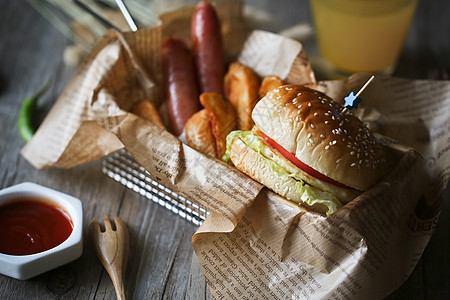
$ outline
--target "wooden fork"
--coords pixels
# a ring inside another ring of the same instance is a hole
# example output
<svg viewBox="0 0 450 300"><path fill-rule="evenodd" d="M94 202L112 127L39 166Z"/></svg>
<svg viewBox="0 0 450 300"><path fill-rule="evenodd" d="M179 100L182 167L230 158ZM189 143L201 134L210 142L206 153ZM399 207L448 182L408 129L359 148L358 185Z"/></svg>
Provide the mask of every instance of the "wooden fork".
<svg viewBox="0 0 450 300"><path fill-rule="evenodd" d="M125 291L123 277L124 279L125 274L129 248L129 238L127 229L125 224L119 217L115 216L114 221L116 229L114 231L107 215L103 217L104 221L105 231L101 231L100 225L96 218L93 219L90 224L90 235L95 247L99 259L104 267L107 271L114 285L117 297L120 300L126 300Z"/></svg>

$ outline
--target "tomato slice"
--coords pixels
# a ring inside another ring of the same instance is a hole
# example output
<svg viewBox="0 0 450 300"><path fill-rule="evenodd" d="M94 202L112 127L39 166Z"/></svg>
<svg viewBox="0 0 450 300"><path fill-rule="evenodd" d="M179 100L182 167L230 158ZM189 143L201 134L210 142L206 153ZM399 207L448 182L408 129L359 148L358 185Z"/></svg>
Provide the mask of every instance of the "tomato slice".
<svg viewBox="0 0 450 300"><path fill-rule="evenodd" d="M312 176L327 183L343 188L351 188L346 185L339 182L323 174L309 166L301 161L292 153L288 151L280 145L263 133L263 132L259 131L258 134L266 142L272 147L278 151L288 160L303 171Z"/></svg>

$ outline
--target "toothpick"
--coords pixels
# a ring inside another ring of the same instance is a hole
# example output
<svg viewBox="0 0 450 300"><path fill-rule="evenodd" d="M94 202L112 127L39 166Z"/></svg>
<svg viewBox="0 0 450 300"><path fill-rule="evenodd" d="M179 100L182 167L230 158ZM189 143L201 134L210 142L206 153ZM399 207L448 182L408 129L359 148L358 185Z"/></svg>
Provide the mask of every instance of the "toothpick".
<svg viewBox="0 0 450 300"><path fill-rule="evenodd" d="M376 76L372 75L370 78L358 92L356 95L357 98L371 82L374 78Z"/></svg>
<svg viewBox="0 0 450 300"><path fill-rule="evenodd" d="M351 101L352 101L356 100L358 97L371 82L374 78L376 76L372 75L369 79L358 92L357 94L353 96L353 92L351 92L349 96L345 97L351 97ZM345 114L348 110L347 107L343 107L345 108L341 111L341 114ZM353 107L353 101L352 103L351 107Z"/></svg>

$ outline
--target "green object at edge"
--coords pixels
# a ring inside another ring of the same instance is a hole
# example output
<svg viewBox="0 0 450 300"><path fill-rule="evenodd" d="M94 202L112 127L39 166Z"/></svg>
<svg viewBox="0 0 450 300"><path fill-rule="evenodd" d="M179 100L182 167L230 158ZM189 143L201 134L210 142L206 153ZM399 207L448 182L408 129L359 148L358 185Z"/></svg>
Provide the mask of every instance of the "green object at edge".
<svg viewBox="0 0 450 300"><path fill-rule="evenodd" d="M34 114L36 109L38 99L43 95L50 85L51 81L47 79L47 81L44 85L37 93L32 96L28 98L22 103L19 113L18 120L17 124L19 132L23 140L26 142L30 141L33 136L35 132L35 129L33 125Z"/></svg>

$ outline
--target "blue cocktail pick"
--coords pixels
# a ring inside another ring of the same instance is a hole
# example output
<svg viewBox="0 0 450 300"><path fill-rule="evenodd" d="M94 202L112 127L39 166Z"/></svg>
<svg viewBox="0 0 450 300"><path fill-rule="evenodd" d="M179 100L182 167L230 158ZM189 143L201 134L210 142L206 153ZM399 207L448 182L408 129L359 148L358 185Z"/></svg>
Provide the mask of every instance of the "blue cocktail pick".
<svg viewBox="0 0 450 300"><path fill-rule="evenodd" d="M357 108L358 108L358 104L362 101L362 99L354 94L354 92L351 92L348 96L344 98L345 102L344 107Z"/></svg>
<svg viewBox="0 0 450 300"><path fill-rule="evenodd" d="M358 97L362 92L370 83L374 78L374 76L371 76L370 78L358 92L356 95L352 92L347 96L343 99L345 100L344 108L341 112L341 114L347 113L348 109L354 108L358 108L359 103L363 100L359 97Z"/></svg>

